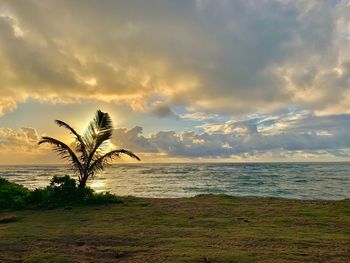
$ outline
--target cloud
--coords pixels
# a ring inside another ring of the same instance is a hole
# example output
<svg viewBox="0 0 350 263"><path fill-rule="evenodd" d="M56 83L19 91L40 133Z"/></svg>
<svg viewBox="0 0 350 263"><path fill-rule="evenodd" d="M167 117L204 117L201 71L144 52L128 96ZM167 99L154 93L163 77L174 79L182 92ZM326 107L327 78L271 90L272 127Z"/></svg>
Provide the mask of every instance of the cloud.
<svg viewBox="0 0 350 263"><path fill-rule="evenodd" d="M39 146L38 142L41 136L38 133L36 129L28 127L24 127L19 129L4 128L0 128L0 165L35 164L42 164L44 163L49 164L56 163L60 163L61 161L51 149L49 145L43 145Z"/></svg>
<svg viewBox="0 0 350 263"><path fill-rule="evenodd" d="M179 116L167 105L163 103L156 103L151 110L151 113L158 117L163 118L169 117L172 118L179 118Z"/></svg>
<svg viewBox="0 0 350 263"><path fill-rule="evenodd" d="M126 148L134 150L132 151L152 153L158 151L154 145L146 138L142 135L143 129L142 127L137 126L129 130L125 128L123 128L115 129L113 133L113 137L111 140L112 143L117 146L121 148Z"/></svg>
<svg viewBox="0 0 350 263"><path fill-rule="evenodd" d="M186 107L191 112L201 111L224 114L245 114L255 112L267 113L293 106L316 111L321 115L347 113L350 100L350 61L349 40L346 36L349 32L349 6L345 1L267 0L257 2L252 0L227 1L221 0L173 1L169 0L135 1L67 1L63 0L35 1L0 1L0 65L2 69L0 73L0 114L13 110L17 104L30 99L55 103L71 103L79 101L104 101L129 104L134 110L151 111L153 103L166 101L169 108L155 109L157 115L170 116L172 106Z"/></svg>
<svg viewBox="0 0 350 263"><path fill-rule="evenodd" d="M37 148L37 143L39 139L39 136L36 130L32 128L22 128L18 131L8 128L0 128L0 147L2 152L35 152Z"/></svg>
<svg viewBox="0 0 350 263"><path fill-rule="evenodd" d="M123 142L118 144L123 147L129 147L133 150L141 152L163 153L170 157L209 158L232 158L236 157L245 158L261 158L268 156L272 158L277 156L282 159L287 160L293 155L312 156L326 155L336 157L340 157L350 156L350 136L348 132L350 128L350 115L328 116L318 116L305 112L301 112L292 122L290 113L282 114L273 118L269 117L264 117L243 121L229 121L225 123L218 123L205 125L201 133L190 131L176 133L175 131L162 131L152 134L147 137L142 135L142 127L136 127L130 130L124 129L118 129L115 138L120 138ZM113 143L117 145L119 141L114 139Z"/></svg>
<svg viewBox="0 0 350 263"><path fill-rule="evenodd" d="M138 126L131 129L123 128L115 129L111 141L113 147L129 149L141 156L142 159L147 161L192 160L206 161L211 160L242 161L247 160L254 161L329 160L344 160L350 156L350 115L318 116L311 112L294 110L290 112L285 112L278 115L256 116L250 119L208 123L200 127L202 131L160 131L145 135L142 127ZM12 163L50 163L61 162L51 150L49 146L38 146L39 135L35 128L22 128L18 130L7 128L0 128L0 158L1 164Z"/></svg>
<svg viewBox="0 0 350 263"><path fill-rule="evenodd" d="M13 129L9 128L0 128L0 165L9 164L34 163L49 162L53 160L52 158L53 156L49 153L45 152L44 148L40 148L37 144L39 140L39 136L37 132L34 128L22 128L18 130Z"/></svg>
<svg viewBox="0 0 350 263"><path fill-rule="evenodd" d="M209 122L213 122L216 120L221 118L220 115L216 114L211 114L200 112L194 112L190 113L185 113L180 115L179 117L184 120L198 121L198 122L202 121Z"/></svg>

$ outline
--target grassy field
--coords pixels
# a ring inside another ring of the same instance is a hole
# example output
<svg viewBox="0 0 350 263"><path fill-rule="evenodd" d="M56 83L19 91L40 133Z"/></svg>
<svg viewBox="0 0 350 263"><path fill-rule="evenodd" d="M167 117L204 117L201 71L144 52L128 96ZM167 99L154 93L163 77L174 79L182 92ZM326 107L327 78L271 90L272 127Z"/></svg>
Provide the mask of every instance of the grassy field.
<svg viewBox="0 0 350 263"><path fill-rule="evenodd" d="M123 198L124 204L82 207L70 209L42 210L30 210L11 212L0 212L0 262L244 262L350 262L350 200L338 201L304 201L264 198L238 198L234 197L205 195L193 198L171 199L157 199Z"/></svg>

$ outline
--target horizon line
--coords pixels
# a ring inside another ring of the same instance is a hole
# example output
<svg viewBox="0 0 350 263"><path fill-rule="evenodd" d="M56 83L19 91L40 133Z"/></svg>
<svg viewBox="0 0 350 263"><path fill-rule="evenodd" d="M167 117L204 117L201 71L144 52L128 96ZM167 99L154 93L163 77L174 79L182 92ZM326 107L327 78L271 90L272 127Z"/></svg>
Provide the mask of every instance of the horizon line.
<svg viewBox="0 0 350 263"><path fill-rule="evenodd" d="M236 162L133 162L113 163L108 165L107 168L108 166L121 165L137 165L158 164L294 164L346 164L350 164L350 160L348 161L258 161ZM70 166L67 164L54 163L50 164L0 164L0 167L9 166Z"/></svg>

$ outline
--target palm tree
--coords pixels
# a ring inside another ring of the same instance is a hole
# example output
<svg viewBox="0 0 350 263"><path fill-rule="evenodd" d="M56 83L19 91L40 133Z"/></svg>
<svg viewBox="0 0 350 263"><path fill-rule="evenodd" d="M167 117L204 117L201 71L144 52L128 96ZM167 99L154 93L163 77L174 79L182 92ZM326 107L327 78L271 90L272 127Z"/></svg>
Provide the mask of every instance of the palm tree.
<svg viewBox="0 0 350 263"><path fill-rule="evenodd" d="M69 160L70 164L78 175L79 187L84 188L86 185L87 180L97 172L103 170L105 165L115 157L119 157L122 153L140 161L139 157L130 151L123 149L112 150L107 153L103 153L106 143L112 136L112 122L109 114L98 110L96 113L95 117L90 123L86 131L82 136L75 131L70 125L60 120L55 121L58 126L63 127L70 131L70 133L74 135L75 140L73 149L66 144L54 138L45 136L38 142L39 145L45 143L52 145L54 149L62 158L62 159Z"/></svg>

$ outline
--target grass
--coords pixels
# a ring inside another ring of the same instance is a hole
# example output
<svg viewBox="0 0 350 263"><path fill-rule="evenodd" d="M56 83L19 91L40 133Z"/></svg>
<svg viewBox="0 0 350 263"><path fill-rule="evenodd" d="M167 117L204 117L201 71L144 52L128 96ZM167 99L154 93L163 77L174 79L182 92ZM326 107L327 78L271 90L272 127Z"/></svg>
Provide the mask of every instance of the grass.
<svg viewBox="0 0 350 263"><path fill-rule="evenodd" d="M350 200L336 201L303 201L269 198L241 198L225 196L204 195L191 198L169 199L147 199L128 197L123 198L123 204L113 204L100 206L76 207L70 210L59 209L53 210L27 210L11 212L0 212L0 218L15 218L0 224L0 262L241 262L350 262Z"/></svg>

